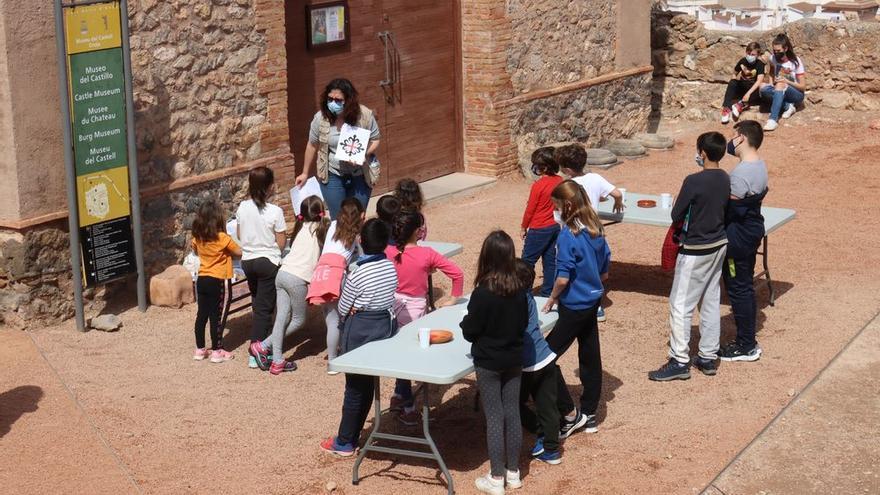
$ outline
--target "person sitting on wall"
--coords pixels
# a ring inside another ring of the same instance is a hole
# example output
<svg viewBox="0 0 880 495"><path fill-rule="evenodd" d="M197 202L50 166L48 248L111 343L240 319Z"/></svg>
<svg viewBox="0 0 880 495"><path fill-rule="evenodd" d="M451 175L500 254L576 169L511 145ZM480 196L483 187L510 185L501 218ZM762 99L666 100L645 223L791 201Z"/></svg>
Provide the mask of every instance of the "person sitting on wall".
<svg viewBox="0 0 880 495"><path fill-rule="evenodd" d="M729 80L722 104L721 119L721 124L727 124L730 120L732 114L734 119L738 119L740 114L751 104L756 104L760 101L758 92L766 74L765 64L759 57L761 46L758 42L751 42L746 46L745 55L739 60L734 68L735 77Z"/></svg>
<svg viewBox="0 0 880 495"><path fill-rule="evenodd" d="M796 105L803 102L806 87L805 80L805 71L803 62L795 53L791 42L786 34L779 34L774 39L772 43L773 56L771 68L773 86L765 85L760 89L761 99L772 101L770 117L762 129L766 131L772 131L777 128L779 118L790 118L796 111Z"/></svg>

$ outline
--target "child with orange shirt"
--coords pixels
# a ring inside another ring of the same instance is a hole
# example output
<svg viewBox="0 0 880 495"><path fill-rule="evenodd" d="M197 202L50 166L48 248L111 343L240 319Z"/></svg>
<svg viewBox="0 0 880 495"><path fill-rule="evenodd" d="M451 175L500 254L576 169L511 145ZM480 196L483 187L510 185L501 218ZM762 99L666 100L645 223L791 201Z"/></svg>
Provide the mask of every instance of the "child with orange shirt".
<svg viewBox="0 0 880 495"><path fill-rule="evenodd" d="M563 180L558 174L559 164L554 160L554 147L542 147L534 151L532 155L532 172L540 178L533 183L522 221L522 234L524 241L522 260L534 268L538 258L542 258L543 274L544 279L539 295L543 297L549 296L552 290L556 271L556 241L560 231L560 227L555 220L553 215L554 207L551 197L551 192Z"/></svg>
<svg viewBox="0 0 880 495"><path fill-rule="evenodd" d="M222 348L222 329L223 313L227 307L227 298L231 297L230 280L233 276L232 263L232 256L241 256L241 249L225 231L225 224L220 206L214 199L209 199L200 206L192 225L192 247L199 257L200 264L196 283L197 303L198 307L195 326L196 349L193 355L193 360L203 360L208 357L212 363L220 363L233 359L235 356ZM205 347L205 325L210 321L210 331L212 346L210 350Z"/></svg>

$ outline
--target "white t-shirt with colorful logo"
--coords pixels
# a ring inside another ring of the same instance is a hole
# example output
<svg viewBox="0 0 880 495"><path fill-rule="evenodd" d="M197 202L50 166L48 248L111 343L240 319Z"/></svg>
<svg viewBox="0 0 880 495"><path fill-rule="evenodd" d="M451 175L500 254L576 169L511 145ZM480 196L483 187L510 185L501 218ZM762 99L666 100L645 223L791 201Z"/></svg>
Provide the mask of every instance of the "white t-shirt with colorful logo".
<svg viewBox="0 0 880 495"><path fill-rule="evenodd" d="M785 80L791 82L797 82L797 76L801 76L805 74L805 69L802 61L799 56L797 59L797 64L790 60L780 63L781 62L776 62L773 67L774 73L774 81Z"/></svg>

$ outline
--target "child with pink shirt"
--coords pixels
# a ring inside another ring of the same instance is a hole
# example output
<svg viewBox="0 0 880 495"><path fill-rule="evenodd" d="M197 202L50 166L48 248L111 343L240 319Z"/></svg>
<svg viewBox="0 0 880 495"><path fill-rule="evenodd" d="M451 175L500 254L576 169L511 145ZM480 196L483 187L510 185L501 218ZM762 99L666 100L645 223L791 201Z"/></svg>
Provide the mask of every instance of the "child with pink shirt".
<svg viewBox="0 0 880 495"><path fill-rule="evenodd" d="M398 277L398 286L395 296L394 311L400 328L426 314L428 306L428 275L437 269L452 279L451 298L437 306L450 304L463 293L464 277L462 270L454 263L431 248L417 245L423 224L422 215L417 212L402 212L395 217L392 233L396 245L386 247L386 255L394 264ZM403 424L410 426L418 425L421 415L415 410L411 382L407 380L397 380L394 394L391 399L391 408L395 410L402 409L399 419Z"/></svg>

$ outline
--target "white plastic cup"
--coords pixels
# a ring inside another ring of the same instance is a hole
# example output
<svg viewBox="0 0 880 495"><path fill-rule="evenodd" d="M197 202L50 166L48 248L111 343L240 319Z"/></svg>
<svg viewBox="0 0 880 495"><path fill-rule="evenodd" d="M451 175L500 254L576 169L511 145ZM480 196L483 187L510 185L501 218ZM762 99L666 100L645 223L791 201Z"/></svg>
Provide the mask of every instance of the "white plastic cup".
<svg viewBox="0 0 880 495"><path fill-rule="evenodd" d="M418 332L419 344L420 348L424 349L428 349L430 345L430 328L419 328Z"/></svg>
<svg viewBox="0 0 880 495"><path fill-rule="evenodd" d="M626 202L626 188L618 188L622 196L622 201L624 204L625 206Z"/></svg>
<svg viewBox="0 0 880 495"><path fill-rule="evenodd" d="M671 208L672 204L672 195L669 193L663 193L660 195L661 201L661 206L663 209L667 209Z"/></svg>

